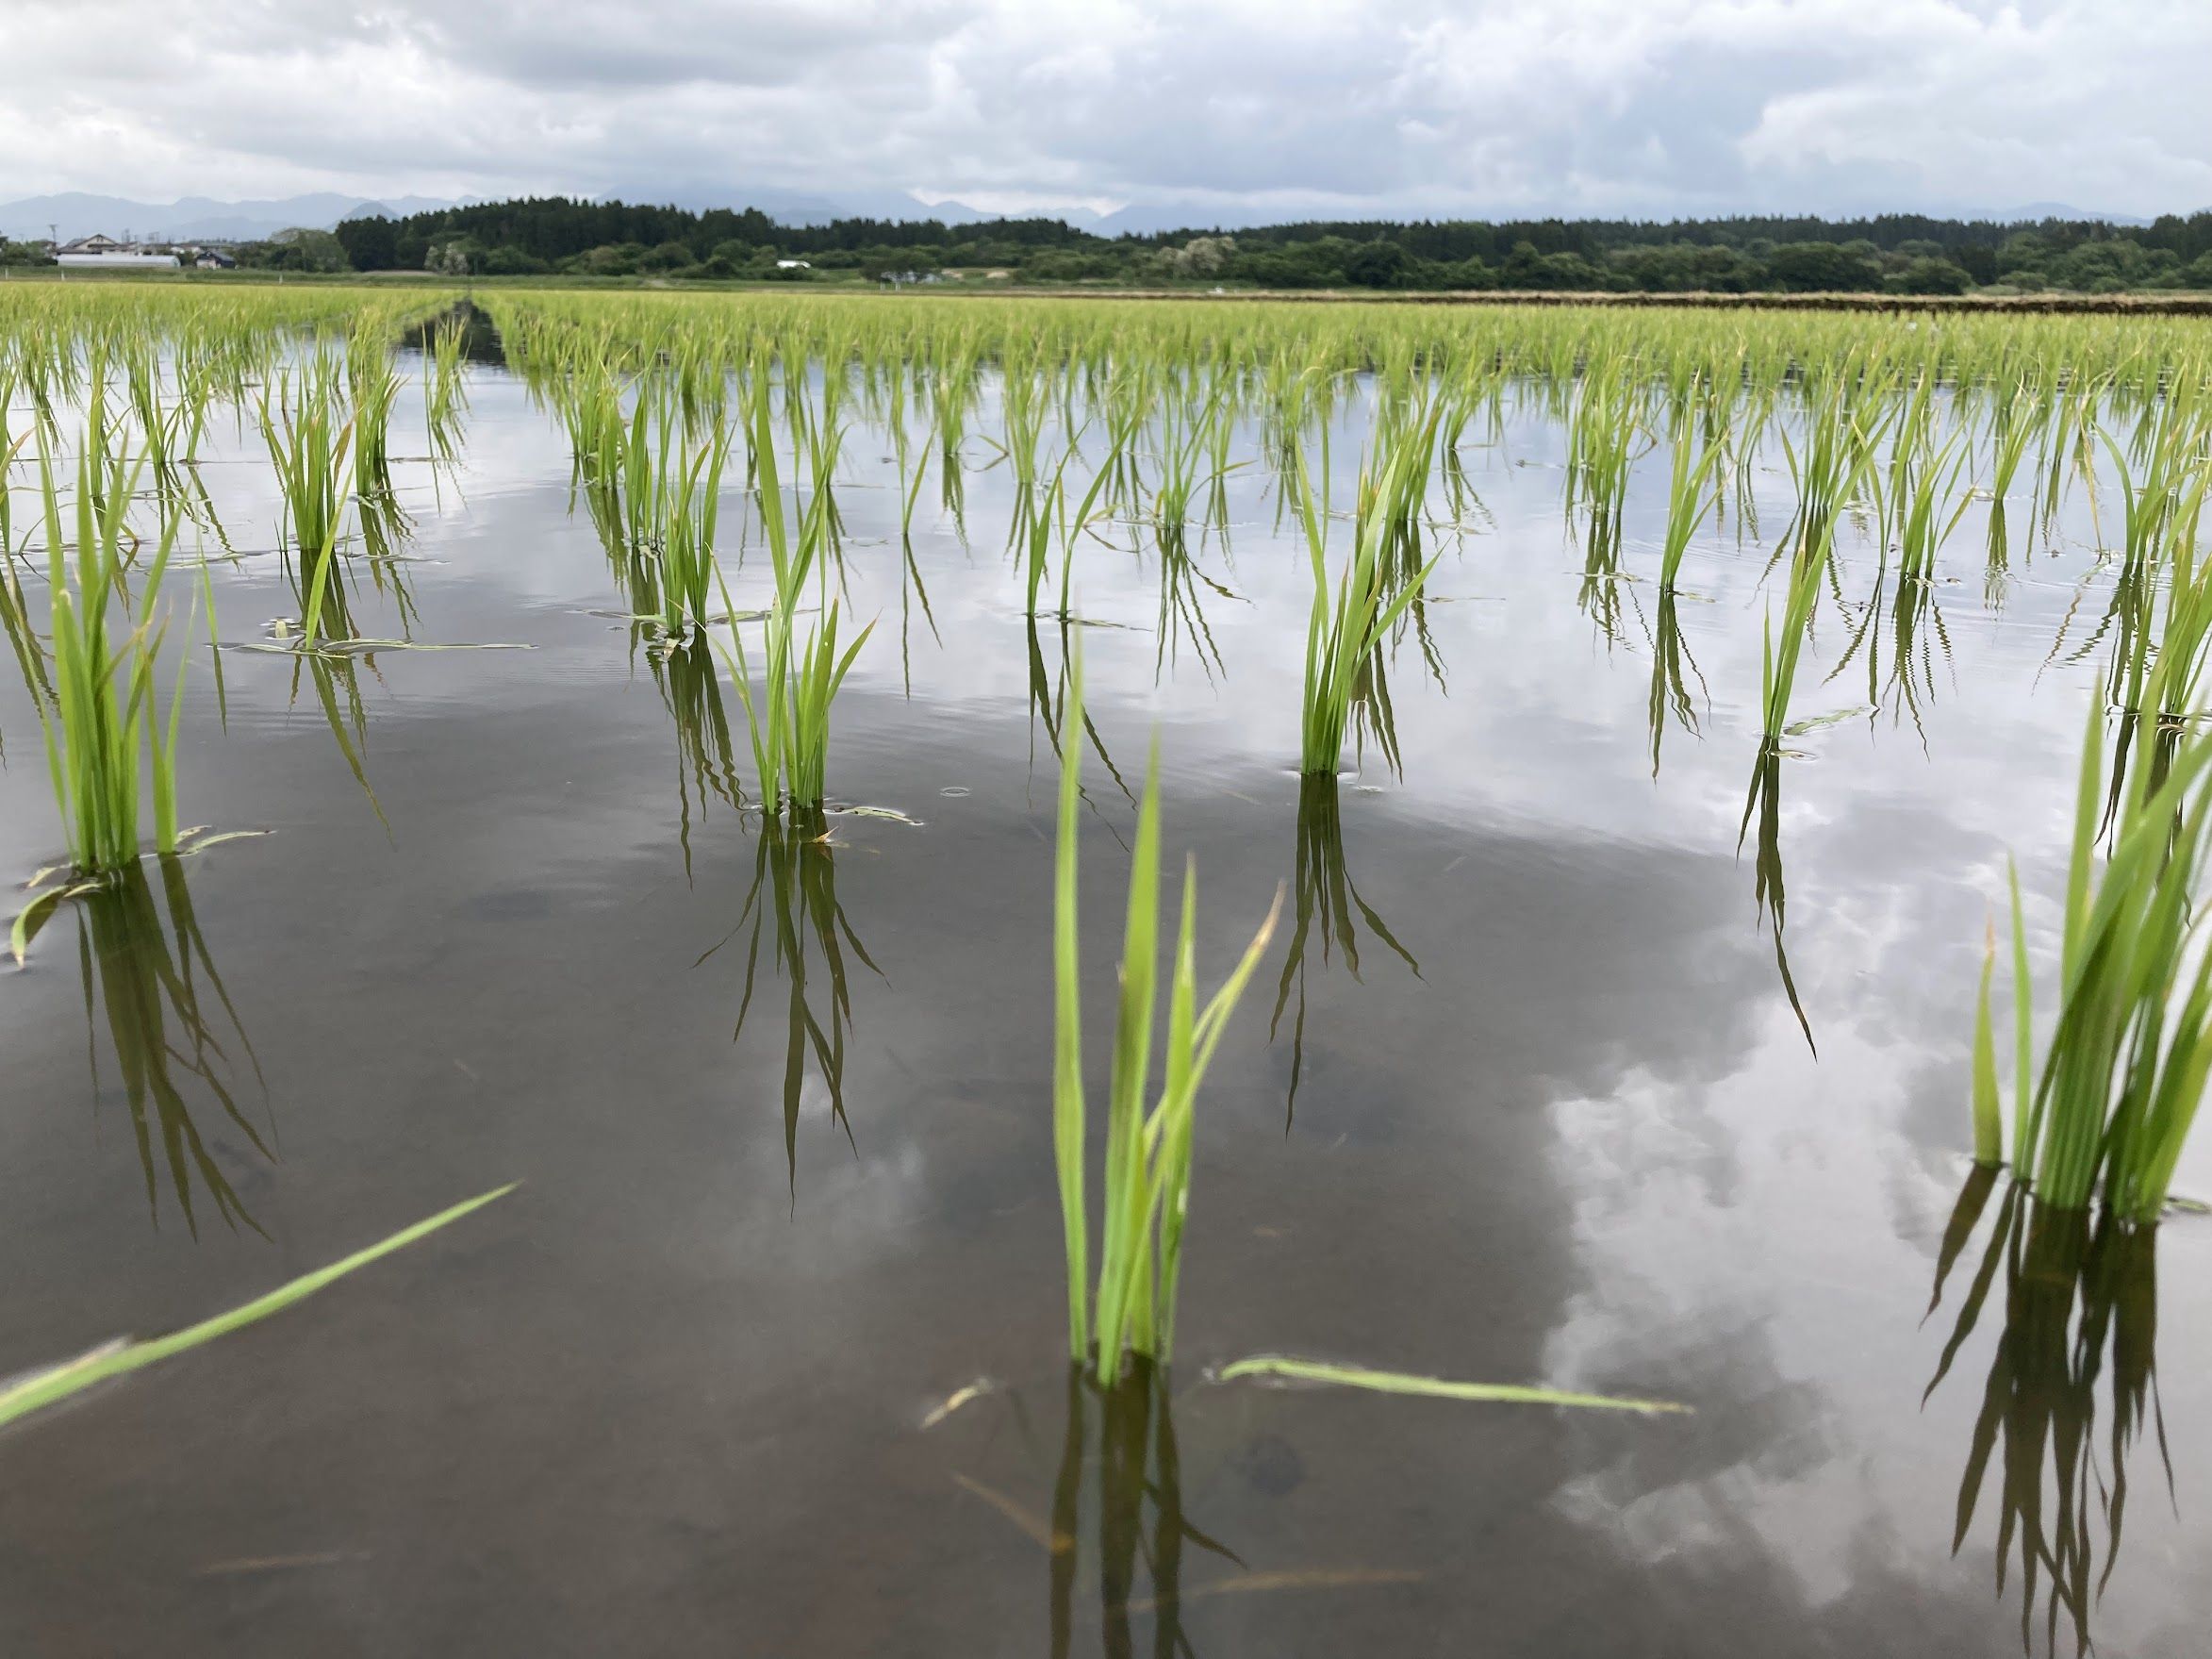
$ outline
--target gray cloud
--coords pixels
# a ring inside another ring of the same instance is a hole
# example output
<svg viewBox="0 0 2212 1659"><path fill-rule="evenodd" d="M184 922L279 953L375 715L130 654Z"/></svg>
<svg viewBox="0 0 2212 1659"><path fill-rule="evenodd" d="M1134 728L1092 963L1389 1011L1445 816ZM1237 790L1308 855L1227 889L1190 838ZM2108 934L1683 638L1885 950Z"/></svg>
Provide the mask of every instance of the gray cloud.
<svg viewBox="0 0 2212 1659"><path fill-rule="evenodd" d="M1626 213L1993 207L2058 200L2094 210L2141 214L2212 206L2212 127L2197 113L2195 79L2212 57L2212 13L2198 0L1194 0L639 1L618 8L577 0L9 0L0 17L0 56L11 69L0 104L1 195L83 189L132 195L566 191L742 200L749 191L913 192L999 207L1131 201L1240 213Z"/></svg>

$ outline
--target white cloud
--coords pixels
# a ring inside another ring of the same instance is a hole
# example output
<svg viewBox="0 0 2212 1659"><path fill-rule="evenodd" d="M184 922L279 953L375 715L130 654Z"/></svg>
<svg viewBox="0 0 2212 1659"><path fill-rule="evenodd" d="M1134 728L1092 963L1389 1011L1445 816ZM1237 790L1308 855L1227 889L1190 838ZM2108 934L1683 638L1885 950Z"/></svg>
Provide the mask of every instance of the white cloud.
<svg viewBox="0 0 2212 1659"><path fill-rule="evenodd" d="M1676 212L1996 207L2054 199L2117 213L2187 210L2212 204L2212 126L2198 115L2196 78L2212 57L2212 10L2197 0L1420 0L1362 5L1344 0L636 0L622 7L560 0L8 0L0 9L0 197L74 189L135 195L265 196L322 188L366 195L562 191L735 201L751 191L917 193L1025 209L1131 201L1293 212Z"/></svg>

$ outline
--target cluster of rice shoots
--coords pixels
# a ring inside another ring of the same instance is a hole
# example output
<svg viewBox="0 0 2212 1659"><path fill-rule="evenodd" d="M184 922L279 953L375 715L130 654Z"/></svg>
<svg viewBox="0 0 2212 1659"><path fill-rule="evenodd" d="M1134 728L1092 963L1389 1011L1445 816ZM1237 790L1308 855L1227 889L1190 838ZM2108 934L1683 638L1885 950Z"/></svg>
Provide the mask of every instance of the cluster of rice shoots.
<svg viewBox="0 0 2212 1659"><path fill-rule="evenodd" d="M424 376L425 423L433 456L439 464L450 468L458 461L462 417L469 406L462 359L467 325L459 317L448 317L435 325L427 334L427 372Z"/></svg>
<svg viewBox="0 0 2212 1659"><path fill-rule="evenodd" d="M1791 444L1786 432L1781 436L1798 500L1796 516L1776 557L1788 559L1788 585L1778 643L1771 613L1763 625L1761 705L1764 746L1777 748L1788 724L1789 709L1802 650L1832 555L1838 520L1869 472L1868 440L1841 387L1812 408L1802 446Z"/></svg>
<svg viewBox="0 0 2212 1659"><path fill-rule="evenodd" d="M752 391L752 451L762 529L773 568L774 596L764 624L764 680L756 689L736 620L731 619L732 666L747 718L763 810L818 814L825 803L831 709L835 697L874 624L870 623L840 650L840 606L828 597L828 553L833 532L829 478L836 464L838 435L834 427L814 430L811 451L813 489L794 523L785 507L774 448L769 383L765 372L755 374ZM819 624L801 639L797 622L812 583L827 607Z"/></svg>
<svg viewBox="0 0 2212 1659"><path fill-rule="evenodd" d="M173 853L178 840L175 802L176 751L183 677L182 660L163 719L157 686L157 667L167 626L154 612L177 530L177 517L169 513L151 558L139 572L140 596L132 600L126 578L140 545L125 523L125 511L143 462L106 461L104 485L96 490L94 460L80 452L73 498L65 509L50 456L41 442L40 472L48 567L52 670L50 695L37 700L53 788L73 865L83 873L112 871L135 862L140 854L141 768L150 781L156 850Z"/></svg>
<svg viewBox="0 0 2212 1659"><path fill-rule="evenodd" d="M1090 1273L1078 884L1081 743L1063 741L1054 889L1055 1053L1053 1099L1054 1138L1066 1250L1070 1356L1079 1364L1088 1359L1101 1382L1116 1381L1130 1356L1164 1365L1171 1360L1182 1241L1191 1185L1196 1099L1219 1039L1273 930L1281 894L1233 971L1201 1011L1197 1001L1195 859L1187 863L1170 975L1163 1087L1148 1111L1144 1103L1150 1079L1159 973L1160 808L1157 747L1147 769L1131 863L1110 1078L1096 1285ZM1081 723L1082 686L1080 650L1071 667L1067 698L1070 726Z"/></svg>
<svg viewBox="0 0 2212 1659"><path fill-rule="evenodd" d="M2105 744L2102 707L2092 704L2083 747L2061 935L2058 1009L2039 1072L2031 1070L2033 1001L2015 885L2013 904L2016 1069L2010 1140L2013 1171L2047 1206L2075 1211L2097 1200L2124 1221L2155 1223L2212 1070L2212 957L2192 896L2212 831L2212 734L2187 736L2157 781L2138 767L2122 792L2108 856L2097 865ZM2002 1155L2004 1134L1989 1002L1994 937L1976 1003L1973 1112L1977 1160L1993 1166Z"/></svg>
<svg viewBox="0 0 2212 1659"><path fill-rule="evenodd" d="M299 623L304 641L310 649L327 638L350 636L351 626L339 554L347 510L352 502L353 423L345 417L335 361L321 357L295 374L288 371L276 379L273 401L265 388L259 401L259 420L284 502L284 536L288 571L300 608Z"/></svg>
<svg viewBox="0 0 2212 1659"><path fill-rule="evenodd" d="M1661 548L1660 592L1670 595L1676 590L1680 567L1699 526L1718 508L1722 485L1721 467L1725 456L1725 440L1720 436L1708 437L1701 444L1695 440L1692 417L1686 409L1677 421L1671 448L1668 517Z"/></svg>
<svg viewBox="0 0 2212 1659"><path fill-rule="evenodd" d="M695 431L668 381L641 384L626 416L619 383L603 370L572 389L563 406L571 438L572 483L581 488L602 538L636 561L652 561L658 579L632 588L656 596L659 622L671 639L707 624L719 578L714 556L722 481L731 448L731 434L719 421L708 421L705 432Z"/></svg>
<svg viewBox="0 0 2212 1659"><path fill-rule="evenodd" d="M1436 558L1409 572L1393 570L1396 549L1426 483L1436 414L1433 408L1424 423L1407 439L1380 452L1361 475L1352 547L1331 590L1328 571L1327 444L1323 444L1324 494L1317 502L1302 456L1298 473L1298 516L1306 537L1314 586L1304 662L1301 772L1307 776L1336 774L1354 705L1373 688L1382 644L1396 622L1418 599Z"/></svg>

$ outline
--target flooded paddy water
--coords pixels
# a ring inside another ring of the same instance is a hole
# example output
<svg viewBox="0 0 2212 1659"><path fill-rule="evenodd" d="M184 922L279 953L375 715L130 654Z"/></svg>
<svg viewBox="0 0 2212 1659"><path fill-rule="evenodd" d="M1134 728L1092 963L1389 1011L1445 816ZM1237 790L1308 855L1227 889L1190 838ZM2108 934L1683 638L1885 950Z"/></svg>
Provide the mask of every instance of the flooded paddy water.
<svg viewBox="0 0 2212 1659"><path fill-rule="evenodd" d="M1990 390L1939 381L1926 420L1946 480L1932 566L1907 574L1870 487L1844 499L1780 741L1767 742L1761 663L1784 621L1814 388L1787 377L1663 584L1673 435L1663 384L1636 406L1622 490L1588 464L1591 343L1679 323L1421 319L1422 329L1596 331L1548 372L1500 358L1433 451L1414 563L1437 562L1378 655L1335 779L1299 775L1311 560L1263 371L1165 370L1127 454L1134 481L1067 523L1110 439L1108 379L1038 364L1040 458L1024 468L1024 400L983 328L891 402L867 367L833 398L819 360L778 386L784 495L807 500L790 403L842 427L831 592L866 640L834 704L820 832L768 829L720 616L672 642L588 508L558 396L505 358L530 298L509 292L470 323L449 465L424 430L427 342L398 345L387 556L348 539L351 638L405 643L298 654L281 498L253 406L210 414L165 592L187 672L175 754L181 821L224 836L54 904L0 984L0 1374L213 1317L481 1191L517 1191L272 1317L0 1429L0 1646L12 1652L1986 1654L2201 1652L2212 1599L2212 1222L2041 1209L1969 1156L1975 989L1993 917L2004 975L2009 854L2044 994L2053 994L2084 715L2110 691L2125 513L2113 454L2039 428L1992 537ZM1173 1365L1107 1388L1070 1369L1053 1133L1053 865L1060 742L1082 743L1085 1016L1101 1088L1115 938L1148 743L1158 740L1164 856L1197 858L1200 985L1221 978L1281 887L1285 909L1201 1091ZM1332 503L1331 572L1354 535L1361 461L1412 373L1388 346L1298 394L1305 474ZM1680 1402L1656 1417L1214 1379L1254 1352ZM0 865L13 884L67 858L29 673L0 675ZM2024 327L2116 368L2096 406L2124 450L2171 353L2205 367L2195 325L2103 320ZM774 596L742 435L723 477L715 554L742 631ZM49 628L33 445L10 471L25 635ZM1893 343L1948 324L1766 316L1742 328ZM1073 440L1038 615L1019 534ZM1209 432L1180 536L1149 509L1187 426ZM83 390L59 389L56 459L86 443ZM2188 1148L2177 1197L2212 1197L2212 1153ZM1079 640L1089 728L1062 718ZM289 332L255 383L315 351ZM18 381L8 443L37 425Z"/></svg>

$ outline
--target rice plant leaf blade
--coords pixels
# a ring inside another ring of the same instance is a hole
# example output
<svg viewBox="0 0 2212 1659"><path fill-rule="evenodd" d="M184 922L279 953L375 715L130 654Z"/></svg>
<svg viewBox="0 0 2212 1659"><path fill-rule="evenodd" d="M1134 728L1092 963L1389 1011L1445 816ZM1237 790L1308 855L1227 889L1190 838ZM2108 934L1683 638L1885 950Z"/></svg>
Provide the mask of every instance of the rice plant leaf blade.
<svg viewBox="0 0 2212 1659"><path fill-rule="evenodd" d="M458 1203L340 1260L294 1280L246 1303L165 1336L102 1350L0 1390L0 1425L4 1425L96 1384L181 1353L276 1314L381 1257L415 1242L515 1190L512 1183Z"/></svg>
<svg viewBox="0 0 2212 1659"><path fill-rule="evenodd" d="M1253 1378L1347 1387L1390 1394L1476 1402L1543 1405L1650 1414L1688 1414L1694 1408L1678 1402L1520 1385L1466 1382L1272 1354L1261 1354L1235 1361L1211 1373L1216 1383Z"/></svg>

